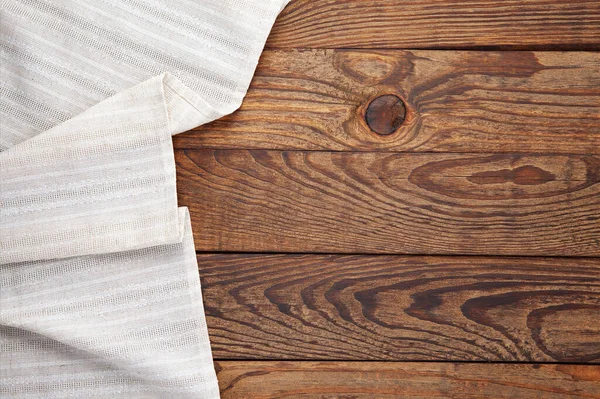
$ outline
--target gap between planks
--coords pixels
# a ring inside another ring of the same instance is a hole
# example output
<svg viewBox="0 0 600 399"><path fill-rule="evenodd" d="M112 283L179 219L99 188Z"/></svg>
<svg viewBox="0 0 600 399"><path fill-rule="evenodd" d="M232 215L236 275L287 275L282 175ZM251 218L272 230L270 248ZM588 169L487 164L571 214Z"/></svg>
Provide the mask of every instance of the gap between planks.
<svg viewBox="0 0 600 399"><path fill-rule="evenodd" d="M240 251L220 251L196 250L196 255L212 255L216 254L229 255L256 255L261 256L284 255L297 255L301 256L306 255L329 256L343 255L346 256L362 256L377 257L394 256L413 257L417 258L422 257L436 257L438 256L448 258L468 259L487 258L491 256L495 258L508 259L540 259L555 260L559 261L563 259L572 259L574 258L584 260L598 260L600 256L550 256L528 255L501 255L479 254L468 255L454 254L444 254L440 255L423 253L405 254L381 253L377 254L369 253L357 253L321 252L317 253L313 252L288 252L282 251L262 252Z"/></svg>

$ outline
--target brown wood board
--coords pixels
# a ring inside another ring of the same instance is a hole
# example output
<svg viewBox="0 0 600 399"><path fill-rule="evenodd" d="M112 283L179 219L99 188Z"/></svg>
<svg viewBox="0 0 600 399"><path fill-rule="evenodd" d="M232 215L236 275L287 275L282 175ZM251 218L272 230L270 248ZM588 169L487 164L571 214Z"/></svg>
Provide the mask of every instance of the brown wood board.
<svg viewBox="0 0 600 399"><path fill-rule="evenodd" d="M383 0L370 1L358 0L293 0L280 15L267 42L267 47L290 48L427 48L445 49L456 48L549 49L584 49L591 50L600 48L600 3L595 0L574 0L568 1L546 0L504 0L500 1L482 0L467 1L455 0L415 0L411 1Z"/></svg>
<svg viewBox="0 0 600 399"><path fill-rule="evenodd" d="M322 399L341 398L364 399L380 398L411 399L440 398L533 399L600 398L600 366L563 365L499 364L430 363L336 362L301 362L217 361L216 367L220 384L222 399L244 398L263 399Z"/></svg>
<svg viewBox="0 0 600 399"><path fill-rule="evenodd" d="M260 150L177 150L176 155L179 186L179 203L190 208L197 251L333 253L533 255L545 256L600 256L600 158L592 156L498 154L426 154L264 151Z"/></svg>
<svg viewBox="0 0 600 399"><path fill-rule="evenodd" d="M179 148L230 148L298 150L441 152L504 152L600 154L600 53L531 52L405 51L353 51L333 50L293 51L266 51L263 55L254 80L240 110L229 116L175 137L175 146ZM367 125L367 110L372 102L385 95L397 95L405 107L404 118L393 118L394 112L383 105L376 108L371 117L385 134L378 134Z"/></svg>
<svg viewBox="0 0 600 399"><path fill-rule="evenodd" d="M215 359L396 360L560 362L600 362L600 259L383 256L219 254L199 254L198 258L208 326Z"/></svg>

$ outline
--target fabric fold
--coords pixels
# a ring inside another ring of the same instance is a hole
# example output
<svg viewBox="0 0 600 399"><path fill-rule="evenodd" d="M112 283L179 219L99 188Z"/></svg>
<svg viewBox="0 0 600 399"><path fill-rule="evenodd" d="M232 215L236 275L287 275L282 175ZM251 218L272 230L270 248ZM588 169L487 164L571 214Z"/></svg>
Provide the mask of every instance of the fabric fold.
<svg viewBox="0 0 600 399"><path fill-rule="evenodd" d="M188 210L177 206L174 157L171 136L231 113L241 104L273 21L287 1L228 0L199 2L181 0L165 3L155 0L88 0L53 2L49 0L7 0L1 2L0 52L2 76L0 154L0 388L0 397L189 398L219 398L204 312Z"/></svg>
<svg viewBox="0 0 600 399"><path fill-rule="evenodd" d="M72 119L4 151L0 156L0 191L2 198L0 237L0 262L5 263L69 257L122 251L181 241L181 231L178 220L174 162L169 118L163 92L163 76L158 76L109 98Z"/></svg>
<svg viewBox="0 0 600 399"><path fill-rule="evenodd" d="M187 208L180 208L179 214L184 231L183 242L132 251L28 263L14 263L2 266L2 310L0 314L0 348L2 352L0 397L102 397L217 398L219 394L202 307L200 284Z"/></svg>
<svg viewBox="0 0 600 399"><path fill-rule="evenodd" d="M0 210L0 263L21 262L124 251L181 241L183 230L178 221L174 162L171 136L223 116L170 74L165 73L117 94L65 122L26 141L19 143L0 154L0 196L2 203Z"/></svg>

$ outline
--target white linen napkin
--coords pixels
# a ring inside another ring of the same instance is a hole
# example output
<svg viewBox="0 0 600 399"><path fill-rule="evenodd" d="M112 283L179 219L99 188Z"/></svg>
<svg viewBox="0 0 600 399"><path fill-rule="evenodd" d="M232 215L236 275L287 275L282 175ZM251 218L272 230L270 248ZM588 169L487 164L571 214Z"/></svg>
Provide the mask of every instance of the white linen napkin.
<svg viewBox="0 0 600 399"><path fill-rule="evenodd" d="M1 58L0 205L0 398L81 398L219 398L219 393L211 356L188 211L177 206L174 159L171 136L230 113L239 106L245 94L271 26L287 0L59 0L10 0L1 2L0 51Z"/></svg>

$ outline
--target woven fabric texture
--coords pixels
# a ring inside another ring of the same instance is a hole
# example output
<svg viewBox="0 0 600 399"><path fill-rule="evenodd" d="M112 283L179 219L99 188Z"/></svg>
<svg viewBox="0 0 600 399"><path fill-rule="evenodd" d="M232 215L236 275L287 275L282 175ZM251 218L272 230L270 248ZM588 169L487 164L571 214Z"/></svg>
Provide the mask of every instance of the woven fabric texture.
<svg viewBox="0 0 600 399"><path fill-rule="evenodd" d="M0 101L0 398L67 398L219 398L219 392L210 350L188 210L177 206L175 167L171 136L230 113L241 104L273 21L288 0L59 0L1 0L0 50L2 83Z"/></svg>

